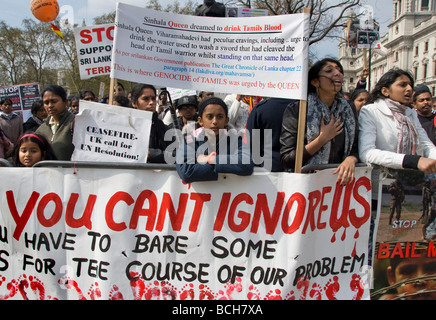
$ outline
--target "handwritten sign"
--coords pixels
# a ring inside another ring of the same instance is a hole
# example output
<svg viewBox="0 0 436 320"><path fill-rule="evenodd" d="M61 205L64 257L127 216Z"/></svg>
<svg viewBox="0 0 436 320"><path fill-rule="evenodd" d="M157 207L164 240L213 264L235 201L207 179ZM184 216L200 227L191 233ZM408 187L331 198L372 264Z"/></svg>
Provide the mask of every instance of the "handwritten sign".
<svg viewBox="0 0 436 320"><path fill-rule="evenodd" d="M80 113L76 116L73 142L75 149L72 157L72 161L95 161L118 162L147 162L148 148L151 124L152 113L129 108L125 108L81 100L80 103Z"/></svg>

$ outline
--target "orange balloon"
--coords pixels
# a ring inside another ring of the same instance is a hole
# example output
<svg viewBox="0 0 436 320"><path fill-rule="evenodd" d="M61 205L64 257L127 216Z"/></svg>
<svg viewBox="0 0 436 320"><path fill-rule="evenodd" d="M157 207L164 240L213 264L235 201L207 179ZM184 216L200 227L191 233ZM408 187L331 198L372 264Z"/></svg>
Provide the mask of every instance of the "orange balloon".
<svg viewBox="0 0 436 320"><path fill-rule="evenodd" d="M30 4L30 8L35 18L43 22L50 22L56 19L59 13L59 6L57 0L32 0Z"/></svg>

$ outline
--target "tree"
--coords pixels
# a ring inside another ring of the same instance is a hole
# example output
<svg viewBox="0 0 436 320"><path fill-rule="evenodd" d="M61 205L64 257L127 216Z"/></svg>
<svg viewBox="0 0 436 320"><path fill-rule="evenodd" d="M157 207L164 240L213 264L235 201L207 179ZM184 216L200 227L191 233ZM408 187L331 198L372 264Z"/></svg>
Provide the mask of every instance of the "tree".
<svg viewBox="0 0 436 320"><path fill-rule="evenodd" d="M259 9L266 9L273 15L291 14L303 12L304 8L310 8L310 16L309 45L317 43L327 37L337 37L338 31L342 30L345 24L345 20L349 18L347 15L350 10L360 5L361 0L237 0L240 4L246 7L251 7Z"/></svg>
<svg viewBox="0 0 436 320"><path fill-rule="evenodd" d="M0 84L19 84L21 81L25 73L26 60L21 51L19 41L22 32L20 29L9 27L4 21L0 21Z"/></svg>
<svg viewBox="0 0 436 320"><path fill-rule="evenodd" d="M44 83L53 82L52 75L43 72L47 69L55 69L61 66L57 63L58 53L56 46L56 37L58 37L50 28L47 23L38 22L38 23L30 19L26 19L22 21L24 27L19 39L20 49L26 58L28 71L34 82Z"/></svg>

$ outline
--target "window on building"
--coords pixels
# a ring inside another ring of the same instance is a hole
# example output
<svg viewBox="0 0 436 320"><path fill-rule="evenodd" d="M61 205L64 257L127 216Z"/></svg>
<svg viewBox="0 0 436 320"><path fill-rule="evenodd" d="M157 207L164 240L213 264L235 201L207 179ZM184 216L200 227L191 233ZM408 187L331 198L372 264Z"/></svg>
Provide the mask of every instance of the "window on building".
<svg viewBox="0 0 436 320"><path fill-rule="evenodd" d="M429 48L429 41L426 41L425 43L425 47L424 50L425 48L424 52L428 52Z"/></svg>
<svg viewBox="0 0 436 320"><path fill-rule="evenodd" d="M418 44L415 48L415 56L418 56L419 54L419 46Z"/></svg>
<svg viewBox="0 0 436 320"><path fill-rule="evenodd" d="M350 78L350 83L354 83L354 78Z"/></svg>
<svg viewBox="0 0 436 320"><path fill-rule="evenodd" d="M428 11L429 9L429 0L421 0L421 11Z"/></svg>
<svg viewBox="0 0 436 320"><path fill-rule="evenodd" d="M427 69L428 65L427 64L423 64L423 79L426 79L427 77Z"/></svg>
<svg viewBox="0 0 436 320"><path fill-rule="evenodd" d="M416 65L414 68L414 81L416 81L417 80L418 68Z"/></svg>

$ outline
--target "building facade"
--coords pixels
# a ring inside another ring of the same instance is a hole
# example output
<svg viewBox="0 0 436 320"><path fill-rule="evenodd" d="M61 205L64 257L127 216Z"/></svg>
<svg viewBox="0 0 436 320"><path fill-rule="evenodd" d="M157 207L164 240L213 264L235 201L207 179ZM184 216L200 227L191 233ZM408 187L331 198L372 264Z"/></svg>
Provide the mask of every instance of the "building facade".
<svg viewBox="0 0 436 320"><path fill-rule="evenodd" d="M344 91L353 92L366 61L370 69L369 85L371 89L384 73L393 68L397 68L409 71L414 77L416 84L425 83L436 97L436 0L393 0L393 19L386 34L381 36L382 49L365 50L348 47L345 40L340 42L339 47L338 60L343 64L345 73Z"/></svg>

